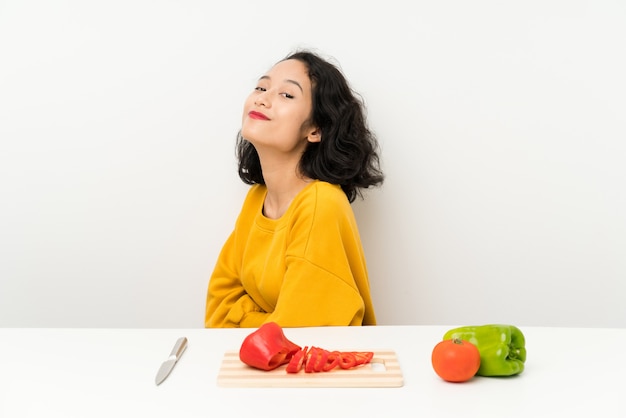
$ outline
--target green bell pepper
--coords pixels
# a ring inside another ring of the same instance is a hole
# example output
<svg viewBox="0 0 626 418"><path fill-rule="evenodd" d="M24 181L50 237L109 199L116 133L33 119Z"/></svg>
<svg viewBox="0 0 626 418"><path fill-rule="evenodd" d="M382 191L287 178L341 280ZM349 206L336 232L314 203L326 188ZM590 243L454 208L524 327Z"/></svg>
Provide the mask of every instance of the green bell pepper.
<svg viewBox="0 0 626 418"><path fill-rule="evenodd" d="M445 333L444 340L457 338L468 341L478 347L481 363L476 375L483 376L509 376L518 374L523 372L526 358L525 338L522 332L516 327L512 325L495 324L476 326L466 326L452 329Z"/></svg>

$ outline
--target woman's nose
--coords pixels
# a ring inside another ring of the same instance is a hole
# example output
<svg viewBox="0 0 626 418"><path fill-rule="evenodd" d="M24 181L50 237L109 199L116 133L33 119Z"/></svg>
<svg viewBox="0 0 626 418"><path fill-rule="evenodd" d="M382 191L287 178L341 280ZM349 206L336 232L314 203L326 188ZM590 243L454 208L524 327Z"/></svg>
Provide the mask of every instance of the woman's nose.
<svg viewBox="0 0 626 418"><path fill-rule="evenodd" d="M254 104L257 106L270 107L270 103L267 96L267 92L261 92L255 97Z"/></svg>

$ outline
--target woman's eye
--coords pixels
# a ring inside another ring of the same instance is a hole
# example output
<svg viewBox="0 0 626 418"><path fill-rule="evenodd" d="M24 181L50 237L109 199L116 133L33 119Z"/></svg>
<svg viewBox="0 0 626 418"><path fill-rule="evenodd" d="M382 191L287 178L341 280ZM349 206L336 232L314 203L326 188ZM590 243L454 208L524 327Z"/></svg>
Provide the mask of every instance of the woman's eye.
<svg viewBox="0 0 626 418"><path fill-rule="evenodd" d="M264 92L267 90L263 87L258 86L256 87L255 88L256 91Z"/></svg>
<svg viewBox="0 0 626 418"><path fill-rule="evenodd" d="M293 99L294 97L294 96L288 93L281 93L282 96L289 99Z"/></svg>

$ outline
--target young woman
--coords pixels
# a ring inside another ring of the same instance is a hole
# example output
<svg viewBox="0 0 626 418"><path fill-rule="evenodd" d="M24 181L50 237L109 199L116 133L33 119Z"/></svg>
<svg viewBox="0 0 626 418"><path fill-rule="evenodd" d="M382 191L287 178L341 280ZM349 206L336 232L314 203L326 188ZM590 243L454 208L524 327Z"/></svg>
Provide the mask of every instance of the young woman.
<svg viewBox="0 0 626 418"><path fill-rule="evenodd" d="M244 104L242 126L237 139L240 178L250 187L232 233L221 251L208 285L205 327L257 327L272 320L284 327L319 326L376 325L376 319L371 297L366 262L351 204L357 197L363 197L362 189L383 184L383 175L379 164L378 143L366 123L363 104L353 92L339 69L315 53L301 50L278 62L260 79Z"/></svg>

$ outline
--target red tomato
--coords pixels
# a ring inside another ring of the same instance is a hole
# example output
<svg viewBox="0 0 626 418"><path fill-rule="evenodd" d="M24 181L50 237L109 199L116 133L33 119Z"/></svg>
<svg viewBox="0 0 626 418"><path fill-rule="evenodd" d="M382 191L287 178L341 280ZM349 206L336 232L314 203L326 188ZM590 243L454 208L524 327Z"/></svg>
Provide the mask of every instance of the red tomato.
<svg viewBox="0 0 626 418"><path fill-rule="evenodd" d="M472 378L476 373L480 366L480 354L478 348L473 344L467 341L456 339L450 339L439 342L434 348L432 354L432 366L437 375L446 381L453 382L463 382Z"/></svg>

